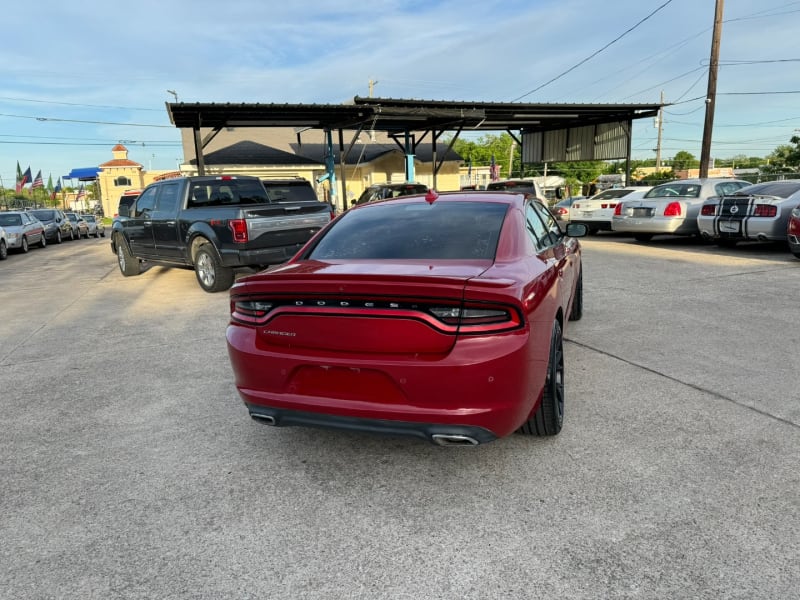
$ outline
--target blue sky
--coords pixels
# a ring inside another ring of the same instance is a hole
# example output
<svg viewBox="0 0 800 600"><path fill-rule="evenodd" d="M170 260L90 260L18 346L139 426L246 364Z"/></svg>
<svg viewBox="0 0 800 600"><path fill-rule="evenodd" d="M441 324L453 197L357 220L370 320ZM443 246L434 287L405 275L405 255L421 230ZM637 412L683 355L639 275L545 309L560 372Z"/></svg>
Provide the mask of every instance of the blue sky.
<svg viewBox="0 0 800 600"><path fill-rule="evenodd" d="M715 0L515 0L470 2L463 0L373 0L368 3L294 0L290 2L181 0L122 2L35 0L5 5L0 100L0 176L6 187L13 187L16 163L55 179L73 168L94 166L111 159L111 148L122 141L129 149L129 157L150 169L173 169L182 158L178 132L169 123L165 108L172 90L185 102L339 103L368 94L368 80L376 80L374 96L421 99L582 103L656 103L662 90L670 103L664 122L662 156L668 158L681 149L700 155ZM800 1L772 0L728 0L725 4L712 155L725 158L741 154L763 156L790 139L800 125L800 55L794 44L800 25ZM657 134L652 118L634 123L633 158L654 158ZM625 33L666 2L666 6L629 32Z"/></svg>

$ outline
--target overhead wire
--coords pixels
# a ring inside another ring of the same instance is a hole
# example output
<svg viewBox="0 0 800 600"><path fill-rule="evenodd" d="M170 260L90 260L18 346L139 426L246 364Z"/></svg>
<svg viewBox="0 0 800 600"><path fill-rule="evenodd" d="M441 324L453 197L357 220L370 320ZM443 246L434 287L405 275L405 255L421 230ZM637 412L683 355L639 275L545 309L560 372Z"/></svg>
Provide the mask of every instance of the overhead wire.
<svg viewBox="0 0 800 600"><path fill-rule="evenodd" d="M564 76L590 60L624 37L629 33L637 28L652 17L658 12L671 3L674 0L668 0L619 36L576 64L560 74L530 91L510 101L516 102L536 92Z"/></svg>

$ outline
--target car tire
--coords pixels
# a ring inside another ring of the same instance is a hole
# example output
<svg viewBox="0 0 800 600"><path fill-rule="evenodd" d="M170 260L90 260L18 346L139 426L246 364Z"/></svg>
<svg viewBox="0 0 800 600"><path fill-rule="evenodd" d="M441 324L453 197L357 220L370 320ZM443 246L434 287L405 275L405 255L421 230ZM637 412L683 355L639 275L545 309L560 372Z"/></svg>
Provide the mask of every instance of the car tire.
<svg viewBox="0 0 800 600"><path fill-rule="evenodd" d="M21 247L21 251L22 253L26 253L29 251L29 247L27 237L23 236L22 238Z"/></svg>
<svg viewBox="0 0 800 600"><path fill-rule="evenodd" d="M639 242L646 242L650 241L653 237L654 234L643 234L639 233L641 234L634 234L634 239Z"/></svg>
<svg viewBox="0 0 800 600"><path fill-rule="evenodd" d="M582 318L583 302L583 294L582 269L581 269L575 289L572 307L569 316L569 321L577 321Z"/></svg>
<svg viewBox="0 0 800 600"><path fill-rule="evenodd" d="M60 230L57 230L56 236L56 240L55 240L57 244L61 244L63 242L62 235Z"/></svg>
<svg viewBox="0 0 800 600"><path fill-rule="evenodd" d="M99 234L101 238L102 237L105 238L105 233L104 231Z"/></svg>
<svg viewBox="0 0 800 600"><path fill-rule="evenodd" d="M8 254L8 249L5 240L0 239L0 260L4 260L7 258Z"/></svg>
<svg viewBox="0 0 800 600"><path fill-rule="evenodd" d="M526 435L549 436L557 435L562 430L564 413L564 375L563 342L562 330L559 321L555 320L552 328L550 350L547 374L541 401L534 415L516 431Z"/></svg>
<svg viewBox="0 0 800 600"><path fill-rule="evenodd" d="M74 230L71 230L70 233L70 240L73 241L75 240L75 235Z"/></svg>
<svg viewBox="0 0 800 600"><path fill-rule="evenodd" d="M131 254L123 240L117 240L117 258L119 267L122 275L126 277L139 275L140 271L140 264L138 259Z"/></svg>
<svg viewBox="0 0 800 600"><path fill-rule="evenodd" d="M41 236L39 244L41 248L45 248L47 244L46 235L45 237L44 232Z"/></svg>
<svg viewBox="0 0 800 600"><path fill-rule="evenodd" d="M204 242L198 249L194 259L196 276L201 288L207 292L212 293L227 290L232 286L234 279L234 272L232 268L221 265L211 244Z"/></svg>

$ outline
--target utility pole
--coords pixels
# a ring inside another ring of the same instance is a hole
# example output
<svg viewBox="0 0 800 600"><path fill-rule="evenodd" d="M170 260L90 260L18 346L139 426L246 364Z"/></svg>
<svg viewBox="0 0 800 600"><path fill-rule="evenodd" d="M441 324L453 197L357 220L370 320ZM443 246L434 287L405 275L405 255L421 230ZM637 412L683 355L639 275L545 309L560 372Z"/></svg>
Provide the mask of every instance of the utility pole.
<svg viewBox="0 0 800 600"><path fill-rule="evenodd" d="M706 101L706 110L700 162L700 178L708 177L715 105L720 42L723 16L724 0L716 0L715 16L712 40Z"/></svg>
<svg viewBox="0 0 800 600"><path fill-rule="evenodd" d="M660 96L660 106L657 119L658 119L657 147L656 150L656 173L660 173L661 169L661 154L662 138L663 116L664 93L662 89Z"/></svg>
<svg viewBox="0 0 800 600"><path fill-rule="evenodd" d="M368 83L369 85L369 93L368 97L372 98L373 96L374 90L374 86L378 83L380 83L376 80L370 79Z"/></svg>

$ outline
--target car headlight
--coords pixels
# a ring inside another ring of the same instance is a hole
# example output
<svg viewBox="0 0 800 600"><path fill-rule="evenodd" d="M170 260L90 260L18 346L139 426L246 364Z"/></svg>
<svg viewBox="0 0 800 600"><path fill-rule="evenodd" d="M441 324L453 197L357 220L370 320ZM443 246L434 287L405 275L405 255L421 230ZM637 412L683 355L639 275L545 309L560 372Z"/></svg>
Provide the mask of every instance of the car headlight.
<svg viewBox="0 0 800 600"><path fill-rule="evenodd" d="M15 233L11 233L7 235L10 242L14 242L15 243L19 238L19 234Z"/></svg>

